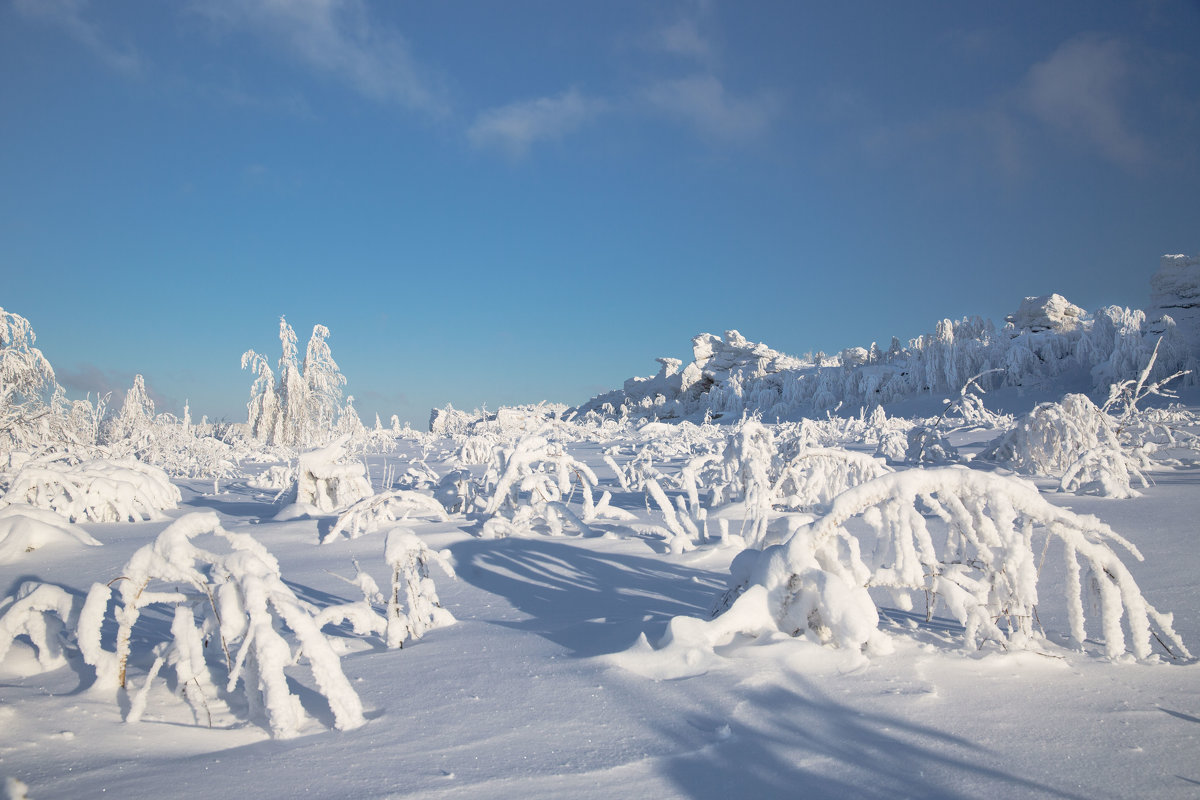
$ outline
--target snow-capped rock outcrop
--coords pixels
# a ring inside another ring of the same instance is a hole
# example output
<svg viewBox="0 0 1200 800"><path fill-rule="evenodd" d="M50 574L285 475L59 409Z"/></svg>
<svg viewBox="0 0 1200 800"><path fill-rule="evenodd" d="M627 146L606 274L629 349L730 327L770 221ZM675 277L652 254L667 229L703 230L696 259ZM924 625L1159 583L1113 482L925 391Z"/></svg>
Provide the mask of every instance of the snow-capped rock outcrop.
<svg viewBox="0 0 1200 800"><path fill-rule="evenodd" d="M1157 323L1165 316L1170 316L1175 323L1177 334L1193 353L1200 353L1200 256L1163 255L1160 268L1151 279L1150 306L1145 317L1153 324Z"/></svg>
<svg viewBox="0 0 1200 800"><path fill-rule="evenodd" d="M729 386L740 396L742 383L809 365L801 360L772 349L765 344L750 341L736 330L725 331L724 338L710 333L702 333L692 339L693 361L680 371L681 361L675 358L661 357L656 359L661 366L658 374L647 377L634 377L625 381L622 388L597 396L576 410L581 413L592 411L607 411L629 404L659 409L667 419L681 414L681 404L689 409L704 397Z"/></svg>
<svg viewBox="0 0 1200 800"><path fill-rule="evenodd" d="M1006 321L1012 323L1017 332L1028 331L1034 333L1046 331L1062 333L1074 330L1081 324L1086 314L1083 309L1071 303L1064 297L1056 293L1050 295L1035 297L1025 297L1019 309L1013 314L1007 316Z"/></svg>

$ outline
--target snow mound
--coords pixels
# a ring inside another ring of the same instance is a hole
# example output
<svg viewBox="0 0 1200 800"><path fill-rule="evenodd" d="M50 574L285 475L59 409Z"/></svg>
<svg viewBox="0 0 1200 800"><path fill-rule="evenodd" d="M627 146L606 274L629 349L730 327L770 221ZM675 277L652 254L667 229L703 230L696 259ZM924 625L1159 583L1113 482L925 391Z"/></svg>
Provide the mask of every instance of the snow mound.
<svg viewBox="0 0 1200 800"><path fill-rule="evenodd" d="M0 508L0 563L12 563L28 553L46 546L64 543L97 546L101 543L81 529L64 524L62 517L53 512L21 505Z"/></svg>

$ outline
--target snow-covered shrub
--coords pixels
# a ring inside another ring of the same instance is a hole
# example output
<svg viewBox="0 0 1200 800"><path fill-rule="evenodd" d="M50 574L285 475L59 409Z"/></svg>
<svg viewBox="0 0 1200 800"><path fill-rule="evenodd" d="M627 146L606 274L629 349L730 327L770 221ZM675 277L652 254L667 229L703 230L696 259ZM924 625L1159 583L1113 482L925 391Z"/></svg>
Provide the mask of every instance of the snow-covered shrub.
<svg viewBox="0 0 1200 800"><path fill-rule="evenodd" d="M1128 651L1141 660L1150 657L1152 635L1176 647L1180 654L1189 655L1173 629L1171 615L1158 612L1144 599L1129 572L1112 548L1115 543L1141 561L1138 549L1098 519L1059 508L1044 500L1033 485L1015 478L952 467L889 474L844 492L834 501L828 513L812 523L799 526L785 544L767 550L733 588L731 597L753 584L767 588L778 628L848 647L866 644L865 608L859 588L870 587L917 591L932 599L926 613L932 615L939 600L965 628L965 645L972 649L989 640L1011 647L1027 647L1039 640L1032 613L1039 602L1037 552L1035 538L1059 543L1069 576L1063 590L1073 639L1080 648L1086 638L1083 592L1085 582L1099 587L1100 625L1108 657L1116 658ZM828 591L839 582L854 588L853 608L860 610L853 625L830 626L830 619L845 619L846 609L826 605L844 590Z"/></svg>
<svg viewBox="0 0 1200 800"><path fill-rule="evenodd" d="M272 465L268 469L249 479L246 483L252 488L277 491L289 488L296 481L295 470L287 465Z"/></svg>
<svg viewBox="0 0 1200 800"><path fill-rule="evenodd" d="M802 451L783 468L774 483L772 494L774 504L794 510L808 510L824 507L835 497L848 489L892 471L882 460L855 451L827 448L810 448Z"/></svg>
<svg viewBox="0 0 1200 800"><path fill-rule="evenodd" d="M0 663L4 660L17 636L27 636L37 652L38 663L45 672L67 664L63 651L67 632L76 626L82 602L59 586L33 581L24 581L14 595L0 600Z"/></svg>
<svg viewBox="0 0 1200 800"><path fill-rule="evenodd" d="M1131 481L1136 480L1143 487L1149 486L1149 482L1135 461L1120 450L1105 446L1086 451L1066 470L1060 481L1060 491L1078 494L1089 494L1119 499L1137 497L1141 494L1132 488Z"/></svg>
<svg viewBox="0 0 1200 800"><path fill-rule="evenodd" d="M772 509L773 491L773 476L778 458L773 433L755 418L750 418L743 421L727 439L722 457L722 480L713 489L713 505L718 506L737 501L745 503L746 524L742 534L749 547L755 548L763 546Z"/></svg>
<svg viewBox="0 0 1200 800"><path fill-rule="evenodd" d="M655 658L686 670L740 633L762 635L778 631L854 651L883 652L890 647L877 626L879 616L870 589L888 589L889 599L911 609L908 591L928 597L926 612L931 618L939 602L964 626L964 645L972 650L991 640L1007 649L1043 645L1042 633L1035 627L1034 609L1046 598L1039 596L1040 561L1055 543L1061 550L1067 577L1062 589L1072 638L1080 649L1088 636L1084 601L1085 587L1093 587L1098 597L1099 626L1107 657L1114 660L1129 652L1138 659L1150 658L1152 638L1175 656L1190 658L1190 654L1172 627L1172 615L1157 611L1142 595L1129 571L1113 549L1116 544L1140 560L1137 549L1100 520L1051 505L1028 481L956 467L894 472L848 490L832 502L829 512L814 521L795 525L788 541L759 552L745 551L733 561L729 589L714 620L674 618ZM644 643L632 654L636 659L650 656Z"/></svg>
<svg viewBox="0 0 1200 800"><path fill-rule="evenodd" d="M387 639L389 647L401 647L406 640L418 640L429 630L454 624L455 620L452 614L441 606L434 582L429 574L429 565L434 562L449 577L454 578L455 574L447 553L434 551L410 530L402 527L395 527L388 533L385 548L385 559L392 571L391 591L387 603Z"/></svg>
<svg viewBox="0 0 1200 800"><path fill-rule="evenodd" d="M474 508L476 499L476 488L469 471L464 469L453 469L440 479L434 491L434 498L440 503L447 513L466 513Z"/></svg>
<svg viewBox="0 0 1200 800"><path fill-rule="evenodd" d="M25 554L49 545L65 543L99 546L99 542L82 529L66 524L61 516L53 512L18 504L0 508L0 564L14 562Z"/></svg>
<svg viewBox="0 0 1200 800"><path fill-rule="evenodd" d="M1120 451L1120 446L1112 419L1083 394L1067 394L1058 403L1043 403L1018 419L1014 427L989 444L978 458L1000 464L1023 474L1059 477L1086 452L1101 447Z"/></svg>
<svg viewBox="0 0 1200 800"><path fill-rule="evenodd" d="M462 465L475 465L486 464L490 459L493 449L497 443L494 437L474 434L470 434L460 437L455 437L457 441L461 440L456 452L456 462Z"/></svg>
<svg viewBox="0 0 1200 800"><path fill-rule="evenodd" d="M919 464L942 465L955 462L959 459L957 449L935 426L918 425L907 431L904 461L910 464Z"/></svg>
<svg viewBox="0 0 1200 800"><path fill-rule="evenodd" d="M483 515L488 518L482 531L485 536L508 535L513 532L530 531L536 523L544 523L552 534L561 533L563 516L578 527L593 517L595 508L593 490L599 482L591 468L569 455L561 445L552 443L540 432L525 435L511 447L500 445L494 447L483 480L483 488L479 494L484 500ZM568 510L566 505L576 489L580 490L583 507L582 519Z"/></svg>
<svg viewBox="0 0 1200 800"><path fill-rule="evenodd" d="M158 518L161 511L177 507L182 495L161 469L132 459L118 460L94 460L72 465L56 462L31 462L24 465L13 478L3 501L10 504L24 504L37 508L50 510L71 521L116 522Z"/></svg>
<svg viewBox="0 0 1200 800"><path fill-rule="evenodd" d="M446 511L440 503L432 497L415 491L401 489L382 493L362 499L345 509L325 536L321 539L321 543L331 542L344 532L350 539L392 526L396 521L416 517L428 517L443 521L447 519Z"/></svg>
<svg viewBox="0 0 1200 800"><path fill-rule="evenodd" d="M874 456L895 463L901 463L906 461L908 452L908 432L911 428L907 430L894 430L885 432L880 435Z"/></svg>
<svg viewBox="0 0 1200 800"><path fill-rule="evenodd" d="M1115 414L1121 428L1133 422L1139 413L1138 405L1147 398L1155 396L1176 399L1177 395L1165 388L1167 384L1188 373L1184 371L1178 371L1157 381L1150 378L1159 355L1159 349L1162 342L1161 337L1156 343L1143 368L1136 379L1125 380L1110 386L1109 395L1102 409L1105 413Z"/></svg>
<svg viewBox="0 0 1200 800"><path fill-rule="evenodd" d="M298 696L291 692L287 671L301 655L309 664L317 691L327 700L337 729L351 729L364 724L362 704L341 669L339 659L317 623L311 606L297 598L282 578L277 560L258 542L247 534L225 532L214 512L198 512L180 518L132 556L113 585L94 584L79 615L76 639L85 662L95 668L99 687L122 688L131 694L126 721L136 722L144 711L151 686L164 665L174 670L178 687L199 723L226 706L226 698L240 691L245 697L251 717L264 718L272 736L283 738L298 735L306 717ZM152 648L153 660L139 688L129 691L134 626L148 606L165 606L172 619L169 637ZM117 594L111 617L117 626L112 650L102 644L112 593ZM204 550L192 540L211 535L226 552ZM295 653L285 634L293 636L298 647Z"/></svg>
<svg viewBox="0 0 1200 800"><path fill-rule="evenodd" d="M441 606L435 584L429 572L429 565L434 562L450 579L455 577L448 551L438 552L431 549L409 529L397 526L389 531L385 541L384 558L391 571L391 582L384 613L376 611L375 604L386 601L376 582L355 563L356 575L354 579L343 579L363 591L364 600L326 607L314 618L319 627L349 623L356 635L379 634L383 636L389 649L400 649L405 643L419 639L429 630L454 624L455 620L452 614Z"/></svg>
<svg viewBox="0 0 1200 800"><path fill-rule="evenodd" d="M324 447L306 452L299 456L296 472L296 502L313 506L321 512L329 512L346 507L373 494L367 477L366 468L361 461L347 459L344 439L339 439Z"/></svg>

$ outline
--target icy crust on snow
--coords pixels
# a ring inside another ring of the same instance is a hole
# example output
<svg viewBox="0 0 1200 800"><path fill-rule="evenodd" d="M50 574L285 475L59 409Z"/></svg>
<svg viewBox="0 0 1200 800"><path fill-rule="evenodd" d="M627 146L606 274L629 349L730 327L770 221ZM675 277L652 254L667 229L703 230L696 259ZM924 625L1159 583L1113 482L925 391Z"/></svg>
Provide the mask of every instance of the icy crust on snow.
<svg viewBox="0 0 1200 800"><path fill-rule="evenodd" d="M693 338L693 361L681 369L678 359L658 358L661 368L655 377L628 379L622 388L597 396L572 411L578 415L667 419L727 418L755 412L772 421L839 408L867 408L918 395L956 393L970 376L984 374L980 388L1046 386L1064 374L1090 374L1094 391L1104 392L1110 384L1135 377L1161 337L1163 341L1154 377L1196 367L1200 346L1200 257L1167 256L1153 280L1154 298L1150 312L1112 306L1088 314L1058 294L1025 298L1002 329L979 317L938 321L933 332L902 343L895 338L885 350L877 345L846 348L838 356L797 359L748 340L736 331L727 331L724 338L706 333ZM1195 382L1195 373L1184 380Z"/></svg>

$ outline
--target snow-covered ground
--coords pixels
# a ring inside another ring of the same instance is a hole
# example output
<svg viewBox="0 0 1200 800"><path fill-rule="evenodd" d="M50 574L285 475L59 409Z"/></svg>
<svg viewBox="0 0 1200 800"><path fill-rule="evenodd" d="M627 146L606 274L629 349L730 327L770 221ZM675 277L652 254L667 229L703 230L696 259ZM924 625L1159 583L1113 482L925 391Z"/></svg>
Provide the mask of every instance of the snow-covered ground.
<svg viewBox="0 0 1200 800"><path fill-rule="evenodd" d="M479 513L415 514L401 522L435 550L449 550L457 578L430 570L442 605L458 621L391 650L382 634L353 635L348 625L326 626L367 722L340 732L304 661L289 668L288 685L308 712L300 736L272 739L262 715L214 707L200 725L168 668L153 682L141 721L122 722L153 661L151 645L169 638L170 615L150 605L133 628L129 694L103 687L67 637L66 665L43 672L28 638L19 636L0 665L0 776L23 781L31 798L237 796L548 798L579 797L1196 797L1200 789L1200 664L1171 658L1157 641L1150 659L1108 658L1098 640L1074 648L1062 588L1062 561L1048 560L1039 582L1041 638L1030 648L964 647L963 626L941 615L927 622L922 603L907 613L877 597L890 654L826 646L779 632L720 643L687 677L652 677L644 642L659 644L672 617L707 618L727 584L739 519L723 544L711 529L681 548L649 491L624 490L609 462L623 468L649 448L661 475L676 475L701 440L700 428L624 426L609 440L559 440L577 471L589 468L614 507L633 514L591 517L584 534L566 517L557 536L535 516L519 535L485 539ZM152 522L75 522L103 546L63 539L19 555L0 567L0 587L10 596L29 579L55 584L82 599L94 583L120 582L132 555L179 517L211 509L227 532L250 534L276 557L286 586L314 609L361 600L354 562L386 589L392 579L384 555L385 531L329 536L337 514L279 513L285 499L240 477L213 491L212 482L180 480L181 503ZM1143 470L1153 484L1128 500L1065 494L1040 477L1041 496L1058 506L1098 516L1139 548L1146 560L1123 557L1147 601L1174 615L1175 631L1192 652L1200 652L1200 553L1196 546L1200 464L1179 458ZM440 477L459 466L462 440L419 436L366 460L373 492L419 461ZM999 431L974 427L950 436L970 456ZM582 517L582 477L561 500ZM731 427L712 426L704 436L723 441ZM687 492L662 478L671 500ZM107 648L116 627L110 619L104 631ZM478 482L484 467L467 467Z"/></svg>

